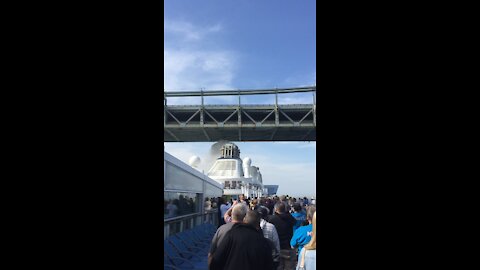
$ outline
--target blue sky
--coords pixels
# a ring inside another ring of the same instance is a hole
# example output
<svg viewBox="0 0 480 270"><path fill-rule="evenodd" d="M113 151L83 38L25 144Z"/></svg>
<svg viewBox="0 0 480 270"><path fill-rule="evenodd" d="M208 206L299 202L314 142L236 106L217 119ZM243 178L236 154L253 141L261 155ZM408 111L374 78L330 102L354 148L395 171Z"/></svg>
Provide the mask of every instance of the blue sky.
<svg viewBox="0 0 480 270"><path fill-rule="evenodd" d="M316 84L316 3L312 0L297 1L285 0L254 1L248 0L236 1L214 0L193 1L181 0L164 0L164 87L167 91L222 90L275 88L309 86ZM240 143L234 142L240 147L243 158L245 152L253 160L252 165L259 166L266 184L280 184L279 193L298 196L311 195L315 187L315 153L316 143ZM189 154L207 153L213 143L164 143L168 152L186 161ZM312 93L279 95L279 104L312 104ZM250 104L272 104L275 96L243 96L242 103ZM205 99L205 104L230 104L238 102L237 97L209 97ZM167 104L200 104L200 98L169 98ZM302 172L295 172L295 168L300 168Z"/></svg>

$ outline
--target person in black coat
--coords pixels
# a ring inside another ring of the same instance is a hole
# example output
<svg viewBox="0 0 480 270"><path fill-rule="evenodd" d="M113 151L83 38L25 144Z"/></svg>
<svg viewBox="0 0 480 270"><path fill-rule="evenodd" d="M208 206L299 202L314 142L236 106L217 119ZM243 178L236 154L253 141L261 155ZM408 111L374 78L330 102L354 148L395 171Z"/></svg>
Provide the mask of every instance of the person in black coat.
<svg viewBox="0 0 480 270"><path fill-rule="evenodd" d="M290 269L295 269L296 257L295 252L290 245L290 241L293 235L293 227L296 221L286 210L285 204L279 201L274 208L274 215L269 216L267 221L273 224L277 231L279 237L280 245L280 259L279 270Z"/></svg>
<svg viewBox="0 0 480 270"><path fill-rule="evenodd" d="M264 270L273 269L273 261L270 242L264 237L259 225L260 221L259 213L250 210L247 214L248 219L250 219L249 224L236 223L225 236L225 237L220 243L212 257L209 266L209 270ZM258 224L258 225L253 226L250 224ZM258 219L255 221L251 220L253 219Z"/></svg>

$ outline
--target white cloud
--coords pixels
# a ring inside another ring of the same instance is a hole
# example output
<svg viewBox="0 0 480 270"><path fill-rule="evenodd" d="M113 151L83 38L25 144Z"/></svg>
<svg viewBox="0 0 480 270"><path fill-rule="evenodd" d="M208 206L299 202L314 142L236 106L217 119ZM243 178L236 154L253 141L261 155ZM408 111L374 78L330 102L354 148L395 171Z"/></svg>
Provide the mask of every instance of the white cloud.
<svg viewBox="0 0 480 270"><path fill-rule="evenodd" d="M200 26L187 21L177 21L165 20L164 77L164 90L169 91L198 91L202 89L207 90L236 90L234 83L235 75L238 70L238 53L221 46L219 33L225 30L220 23L204 26ZM283 81L285 86L313 86L316 76L316 71L307 78L309 82L305 82L305 75L299 75L287 78ZM279 104L312 104L312 96L300 96L294 95L279 95ZM238 97L224 97L212 97L204 100L206 104L238 104ZM174 105L201 104L200 99L174 98L168 100L168 104ZM242 100L249 100L248 104L274 104L274 98L246 97Z"/></svg>
<svg viewBox="0 0 480 270"><path fill-rule="evenodd" d="M224 90L233 89L232 83L234 76L234 58L233 54L225 51L195 51L189 50L185 51L173 50L164 50L164 73L165 83L164 88L171 91L188 90L192 91L204 89L207 90Z"/></svg>
<svg viewBox="0 0 480 270"><path fill-rule="evenodd" d="M186 41L198 41L204 38L209 34L219 32L224 28L219 24L207 27L200 27L196 26L189 22L185 21L171 21L167 20L169 21L164 21L164 30L166 33L170 33L178 36L181 40Z"/></svg>
<svg viewBox="0 0 480 270"><path fill-rule="evenodd" d="M219 24L209 26L201 27L185 21L165 21L165 31L173 35L166 37L164 55L164 89L168 91L197 91L202 89L207 90L227 90L234 89L232 83L234 78L236 62L236 53L220 47L215 49L208 45L215 37L216 33L223 31L223 26ZM168 104L174 105L188 104L186 99L176 99L168 100ZM224 101L231 102L232 97L216 97L220 101ZM200 98L199 100L193 104L200 104Z"/></svg>

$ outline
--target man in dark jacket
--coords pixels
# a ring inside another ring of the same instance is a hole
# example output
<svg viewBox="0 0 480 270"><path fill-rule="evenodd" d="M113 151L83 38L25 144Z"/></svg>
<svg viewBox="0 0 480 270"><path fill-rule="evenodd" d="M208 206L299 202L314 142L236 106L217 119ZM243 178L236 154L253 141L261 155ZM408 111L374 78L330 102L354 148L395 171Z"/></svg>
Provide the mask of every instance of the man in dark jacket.
<svg viewBox="0 0 480 270"><path fill-rule="evenodd" d="M233 226L220 243L216 251L212 256L212 259L208 269L212 270L266 270L273 269L273 263L271 247L268 241L259 229L260 217L256 212L250 211L247 215L249 224L236 223Z"/></svg>
<svg viewBox="0 0 480 270"><path fill-rule="evenodd" d="M280 245L280 262L278 270L286 270L295 269L296 257L295 252L290 245L290 241L293 235L293 227L297 221L286 211L285 204L279 201L274 208L275 214L269 217L268 222L272 223L275 227L277 231L279 237Z"/></svg>

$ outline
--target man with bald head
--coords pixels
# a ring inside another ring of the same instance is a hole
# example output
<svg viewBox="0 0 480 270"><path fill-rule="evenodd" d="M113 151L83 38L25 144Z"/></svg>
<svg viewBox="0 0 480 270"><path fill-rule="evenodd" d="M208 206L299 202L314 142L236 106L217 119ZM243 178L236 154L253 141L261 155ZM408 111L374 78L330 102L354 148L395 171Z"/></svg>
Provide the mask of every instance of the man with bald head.
<svg viewBox="0 0 480 270"><path fill-rule="evenodd" d="M232 207L231 216L232 214L232 221L225 224L219 227L216 232L213 238L208 256L210 260L212 255L228 231L237 223L243 223L245 217L247 213L248 209L247 205L242 203L239 203Z"/></svg>
<svg viewBox="0 0 480 270"><path fill-rule="evenodd" d="M209 265L210 270L273 270L272 248L268 240L263 235L260 228L260 214L255 211L249 210L245 218L245 223L235 223L219 244L217 250L212 256Z"/></svg>

